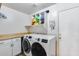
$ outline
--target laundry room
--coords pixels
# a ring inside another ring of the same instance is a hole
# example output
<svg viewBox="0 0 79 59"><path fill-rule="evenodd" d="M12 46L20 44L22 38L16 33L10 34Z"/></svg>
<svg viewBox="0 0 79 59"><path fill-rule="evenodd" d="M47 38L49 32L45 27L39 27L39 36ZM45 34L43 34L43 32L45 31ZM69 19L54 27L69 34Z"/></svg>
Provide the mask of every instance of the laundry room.
<svg viewBox="0 0 79 59"><path fill-rule="evenodd" d="M79 3L0 3L0 56L79 56L79 25Z"/></svg>

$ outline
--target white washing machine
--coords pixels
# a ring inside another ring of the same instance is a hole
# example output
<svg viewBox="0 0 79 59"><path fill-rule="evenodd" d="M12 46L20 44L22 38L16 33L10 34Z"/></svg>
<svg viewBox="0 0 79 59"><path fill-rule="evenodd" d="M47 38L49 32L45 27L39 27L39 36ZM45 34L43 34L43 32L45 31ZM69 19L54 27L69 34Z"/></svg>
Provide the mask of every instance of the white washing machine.
<svg viewBox="0 0 79 59"><path fill-rule="evenodd" d="M56 37L52 35L47 35L37 34L33 34L25 37L28 39L24 39L24 43L25 43L24 46L25 44L24 48L25 46L24 51L25 55L32 56L55 56L55 45ZM26 40L28 42L25 42Z"/></svg>
<svg viewBox="0 0 79 59"><path fill-rule="evenodd" d="M23 53L27 56L32 56L31 51L31 47L30 40L32 40L32 35L30 34L26 35L25 35L22 42Z"/></svg>

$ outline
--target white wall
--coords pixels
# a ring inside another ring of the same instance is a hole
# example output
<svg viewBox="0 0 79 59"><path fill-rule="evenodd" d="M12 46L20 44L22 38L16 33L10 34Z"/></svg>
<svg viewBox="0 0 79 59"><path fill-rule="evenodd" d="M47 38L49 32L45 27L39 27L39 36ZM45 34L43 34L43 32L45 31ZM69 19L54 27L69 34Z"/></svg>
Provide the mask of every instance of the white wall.
<svg viewBox="0 0 79 59"><path fill-rule="evenodd" d="M1 12L7 16L7 19L0 19L0 34L7 34L19 32L23 32L26 31L25 27L23 26L28 25L32 24L31 23L30 18L29 20L29 15L25 14L22 13L15 10L14 10L2 5L1 9L0 13Z"/></svg>

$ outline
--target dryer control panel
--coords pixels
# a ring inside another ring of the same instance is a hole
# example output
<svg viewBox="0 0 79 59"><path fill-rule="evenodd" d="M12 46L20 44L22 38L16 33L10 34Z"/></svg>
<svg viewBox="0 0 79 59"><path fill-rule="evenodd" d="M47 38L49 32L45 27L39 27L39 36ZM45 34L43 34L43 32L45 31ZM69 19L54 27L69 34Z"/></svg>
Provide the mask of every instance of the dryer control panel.
<svg viewBox="0 0 79 59"><path fill-rule="evenodd" d="M46 43L49 41L45 39L41 39L43 40L40 42Z"/></svg>
<svg viewBox="0 0 79 59"><path fill-rule="evenodd" d="M36 40L44 43L48 43L48 40L47 39L37 38L36 39Z"/></svg>

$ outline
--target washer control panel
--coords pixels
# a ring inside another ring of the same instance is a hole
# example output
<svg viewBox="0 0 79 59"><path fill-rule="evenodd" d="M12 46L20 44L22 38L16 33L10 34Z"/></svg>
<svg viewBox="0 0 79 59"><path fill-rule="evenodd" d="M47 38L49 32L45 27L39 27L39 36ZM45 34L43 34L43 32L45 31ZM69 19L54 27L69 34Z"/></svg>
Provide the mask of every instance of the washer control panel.
<svg viewBox="0 0 79 59"><path fill-rule="evenodd" d="M30 39L33 37L31 36L27 37Z"/></svg>
<svg viewBox="0 0 79 59"><path fill-rule="evenodd" d="M32 36L27 36L25 37L26 39L31 41L32 40Z"/></svg>

